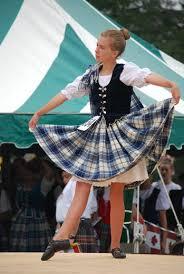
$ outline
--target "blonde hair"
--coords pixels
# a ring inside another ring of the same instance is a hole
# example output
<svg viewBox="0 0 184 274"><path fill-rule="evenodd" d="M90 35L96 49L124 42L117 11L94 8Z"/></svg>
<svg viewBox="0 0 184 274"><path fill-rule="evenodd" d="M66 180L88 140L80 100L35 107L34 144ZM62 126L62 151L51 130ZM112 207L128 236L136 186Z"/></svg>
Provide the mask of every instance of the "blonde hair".
<svg viewBox="0 0 184 274"><path fill-rule="evenodd" d="M175 161L174 157L171 156L167 154L166 155L161 157L160 162L160 168L163 168L164 166L168 166L172 172L172 177L175 173L174 162Z"/></svg>
<svg viewBox="0 0 184 274"><path fill-rule="evenodd" d="M111 29L107 30L101 33L102 38L103 37L107 37L112 39L111 49L119 52L117 57L121 55L124 51L126 46L126 39L127 41L130 37L129 31L126 29L124 28L119 30Z"/></svg>

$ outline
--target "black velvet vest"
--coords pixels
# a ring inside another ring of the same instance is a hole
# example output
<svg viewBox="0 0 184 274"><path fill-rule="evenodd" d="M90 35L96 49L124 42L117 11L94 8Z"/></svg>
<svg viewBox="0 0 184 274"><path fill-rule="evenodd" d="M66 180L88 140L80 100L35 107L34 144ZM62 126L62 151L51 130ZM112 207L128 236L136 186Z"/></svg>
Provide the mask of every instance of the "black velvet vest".
<svg viewBox="0 0 184 274"><path fill-rule="evenodd" d="M91 89L90 96L91 111L93 116L99 115L103 115L105 117L106 121L108 124L113 122L117 119L118 119L124 115L130 113L131 96L133 91L133 90L132 86L128 86L123 83L119 80L120 76L121 73L124 68L124 64L117 64L114 69L112 75L111 79L108 85L104 87L100 86L98 81L94 83Z"/></svg>

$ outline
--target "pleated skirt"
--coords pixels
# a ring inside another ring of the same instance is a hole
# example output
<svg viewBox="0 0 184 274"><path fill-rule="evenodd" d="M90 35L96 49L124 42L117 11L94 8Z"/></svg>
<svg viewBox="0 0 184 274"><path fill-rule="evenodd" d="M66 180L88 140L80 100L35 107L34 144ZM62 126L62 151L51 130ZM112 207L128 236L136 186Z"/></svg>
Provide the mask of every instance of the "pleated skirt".
<svg viewBox="0 0 184 274"><path fill-rule="evenodd" d="M96 186L106 186L114 182L124 183L128 185L146 180L155 167L165 150L170 134L174 110L174 104L172 99L167 99L133 112L122 117L111 124L106 124L106 119L102 116L93 118L81 126L45 125L37 125L33 132L36 139L40 145L53 162L62 169L70 173L80 181L84 181L92 184Z"/></svg>

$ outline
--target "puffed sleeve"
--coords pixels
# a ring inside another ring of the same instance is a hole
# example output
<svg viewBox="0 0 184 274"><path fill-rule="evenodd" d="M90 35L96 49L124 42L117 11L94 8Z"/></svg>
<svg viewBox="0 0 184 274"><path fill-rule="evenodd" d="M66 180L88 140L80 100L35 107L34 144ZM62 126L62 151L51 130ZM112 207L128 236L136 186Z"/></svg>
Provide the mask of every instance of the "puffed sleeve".
<svg viewBox="0 0 184 274"><path fill-rule="evenodd" d="M61 94L62 94L67 98L65 99L69 100L73 98L78 98L83 96L88 95L88 92L83 90L79 90L79 84L83 76L89 72L89 68L83 75L77 77L73 82L68 84L65 88L66 89L61 90Z"/></svg>
<svg viewBox="0 0 184 274"><path fill-rule="evenodd" d="M148 75L152 73L150 69L146 68L141 68L135 64L130 62L131 63L126 63L124 66L124 68L120 76L120 81L121 81L128 86L132 86L141 87L148 85L145 81L145 79Z"/></svg>

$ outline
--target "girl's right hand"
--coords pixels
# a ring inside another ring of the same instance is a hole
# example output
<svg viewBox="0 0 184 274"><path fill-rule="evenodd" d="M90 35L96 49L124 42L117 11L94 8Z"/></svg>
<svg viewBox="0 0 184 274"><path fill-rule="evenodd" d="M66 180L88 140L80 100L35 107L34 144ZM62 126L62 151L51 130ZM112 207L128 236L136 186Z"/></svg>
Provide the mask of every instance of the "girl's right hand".
<svg viewBox="0 0 184 274"><path fill-rule="evenodd" d="M40 117L36 112L32 117L29 122L29 128L30 130L34 130L34 128L35 128L38 121Z"/></svg>
<svg viewBox="0 0 184 274"><path fill-rule="evenodd" d="M178 104L180 100L181 95L180 97L180 91L178 87L176 86L178 85L173 85L172 89L171 90L172 96L175 102L175 104Z"/></svg>

